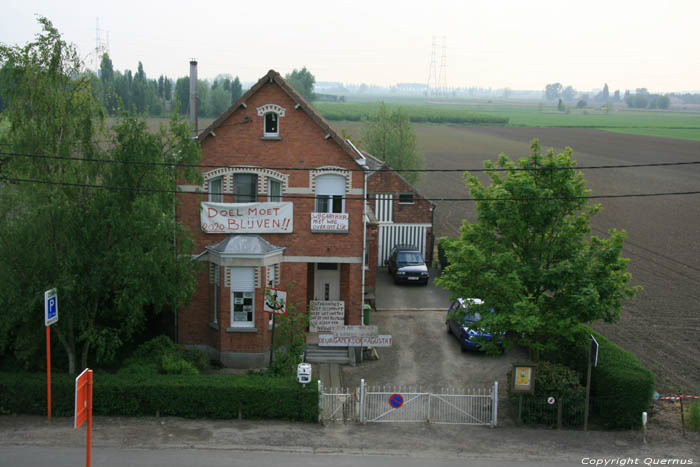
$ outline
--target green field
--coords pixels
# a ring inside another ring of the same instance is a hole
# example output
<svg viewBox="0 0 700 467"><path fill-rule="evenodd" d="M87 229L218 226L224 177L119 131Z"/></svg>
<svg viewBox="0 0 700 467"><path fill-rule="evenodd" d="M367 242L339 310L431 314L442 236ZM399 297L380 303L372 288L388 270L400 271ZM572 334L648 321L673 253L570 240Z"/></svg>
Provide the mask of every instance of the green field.
<svg viewBox="0 0 700 467"><path fill-rule="evenodd" d="M501 125L535 127L592 128L624 133L694 140L700 140L700 112L680 110L634 110L619 106L608 111L599 108L571 109L564 112L557 111L556 106L532 103L473 101L424 101L393 99L386 99L387 107L402 107L414 123L453 123L471 125ZM367 100L342 103L321 102L313 104L327 119L335 121L359 121L375 113L379 102Z"/></svg>

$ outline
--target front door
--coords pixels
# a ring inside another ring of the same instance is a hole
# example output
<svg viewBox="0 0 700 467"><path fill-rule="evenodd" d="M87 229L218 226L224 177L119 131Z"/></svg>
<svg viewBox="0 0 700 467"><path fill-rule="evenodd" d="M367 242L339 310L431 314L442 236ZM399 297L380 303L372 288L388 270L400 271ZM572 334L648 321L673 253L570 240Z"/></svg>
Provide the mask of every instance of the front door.
<svg viewBox="0 0 700 467"><path fill-rule="evenodd" d="M314 300L336 301L340 301L340 267L338 263L316 263L314 270Z"/></svg>

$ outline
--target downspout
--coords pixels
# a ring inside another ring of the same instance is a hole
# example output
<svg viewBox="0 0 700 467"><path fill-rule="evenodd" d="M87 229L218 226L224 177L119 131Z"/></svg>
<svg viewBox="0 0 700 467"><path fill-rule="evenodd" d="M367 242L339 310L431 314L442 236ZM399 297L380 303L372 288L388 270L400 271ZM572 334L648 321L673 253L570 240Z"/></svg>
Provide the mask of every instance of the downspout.
<svg viewBox="0 0 700 467"><path fill-rule="evenodd" d="M364 319L365 289L366 266L367 244L367 231L366 233L367 225L367 169L365 166L364 177L363 200L363 241L362 264L362 286L361 317L361 325L364 325Z"/></svg>

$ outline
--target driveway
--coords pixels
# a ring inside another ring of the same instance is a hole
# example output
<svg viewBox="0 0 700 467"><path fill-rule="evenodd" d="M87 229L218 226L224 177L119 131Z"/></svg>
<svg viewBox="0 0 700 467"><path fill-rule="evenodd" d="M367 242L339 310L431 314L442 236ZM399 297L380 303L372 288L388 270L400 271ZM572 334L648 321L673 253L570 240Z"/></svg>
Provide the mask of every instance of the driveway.
<svg viewBox="0 0 700 467"><path fill-rule="evenodd" d="M387 268L377 268L376 293L376 307L378 311L393 310L446 310L449 304L450 293L445 290L436 286L434 280L439 275L436 269L430 269L430 279L428 285L424 286L419 284L404 284L398 285L394 284L392 276L388 274Z"/></svg>
<svg viewBox="0 0 700 467"><path fill-rule="evenodd" d="M499 394L504 394L506 386L506 375L514 363L527 361L527 353L521 349L512 349L501 355L489 356L479 352L462 352L458 341L446 331L445 319L446 311L375 311L371 317L371 323L378 326L380 334L389 334L393 336L391 348L377 348L378 360L361 362L356 367L342 366L343 385L352 388L359 386L360 380L364 378L368 385L398 385L416 387L426 390L438 391L442 388L490 388L495 381L499 381Z"/></svg>

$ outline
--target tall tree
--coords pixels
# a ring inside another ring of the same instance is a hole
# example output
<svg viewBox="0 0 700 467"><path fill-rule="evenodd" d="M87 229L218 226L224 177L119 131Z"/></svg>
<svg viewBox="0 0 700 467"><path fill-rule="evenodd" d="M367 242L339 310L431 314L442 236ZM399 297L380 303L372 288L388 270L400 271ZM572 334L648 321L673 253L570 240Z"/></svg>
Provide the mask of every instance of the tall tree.
<svg viewBox="0 0 700 467"><path fill-rule="evenodd" d="M149 132L145 122L130 117L120 121L109 135L103 132L103 108L93 95L89 76L83 72L75 47L66 43L48 19L38 18L44 30L27 46L0 47L0 64L10 63L21 72L21 81L10 90L9 105L5 112L13 130L1 135L0 143L10 151L37 156L12 158L3 165L0 188L0 296L0 351L11 351L28 364L37 361L43 346L43 291L56 286L61 302L59 320L52 328L66 356L70 373L89 364L108 360L146 324L148 314L170 311L186 300L194 287L190 257L191 243L173 216L177 179L198 181L196 171L175 169L180 162L197 163L200 147L192 140L186 122L174 120L157 134ZM154 164L162 162L174 164L165 168ZM105 158L113 163L88 162ZM100 143L107 137L111 143L105 146ZM173 250L173 241L177 239L178 251Z"/></svg>
<svg viewBox="0 0 700 467"><path fill-rule="evenodd" d="M313 92L315 83L315 78L305 66L300 70L294 69L291 73L286 75L285 78L290 84L293 87L308 101L312 101L315 97Z"/></svg>
<svg viewBox="0 0 700 467"><path fill-rule="evenodd" d="M610 96L609 92L609 88L607 83L605 83L602 93L602 97L604 101L608 101Z"/></svg>
<svg viewBox="0 0 700 467"><path fill-rule="evenodd" d="M175 84L175 100L178 108L181 115L187 115L189 112L189 76L178 78Z"/></svg>
<svg viewBox="0 0 700 467"><path fill-rule="evenodd" d="M237 75L232 82L231 85L231 102L232 104L238 100L242 95L242 85Z"/></svg>
<svg viewBox="0 0 700 467"><path fill-rule="evenodd" d="M365 121L363 131L363 141L366 149L374 156L386 162L391 168L396 170L410 183L415 184L419 179L419 172L412 172L406 170L419 170L423 168L424 164L423 156L417 151L415 131L412 127L407 113L400 108L390 111L382 101L377 111L371 118Z"/></svg>
<svg viewBox="0 0 700 467"><path fill-rule="evenodd" d="M561 95L563 88L562 83L555 83L547 84L545 88L545 98L548 100L555 100L561 97Z"/></svg>
<svg viewBox="0 0 700 467"><path fill-rule="evenodd" d="M436 282L459 297L474 297L484 300L484 308L494 309L496 313L482 313L481 327L493 333L505 333L507 345L521 343L536 351L552 349L555 342L571 338L573 328L578 324L598 321L613 322L618 319L623 299L634 297L636 288L627 287L631 276L626 270L628 260L620 256L626 235L624 231L610 230L606 239L590 235L590 220L601 208L600 204L590 205L584 196L588 193L582 173L575 170L571 147L556 156L553 150L541 154L539 142L535 140L531 144L532 155L515 162L502 153L497 162L485 161L491 184L486 186L475 176L465 173L470 193L477 201L477 223L464 222L460 239L452 244L447 253L449 265ZM487 350L495 350L495 343L485 343Z"/></svg>

